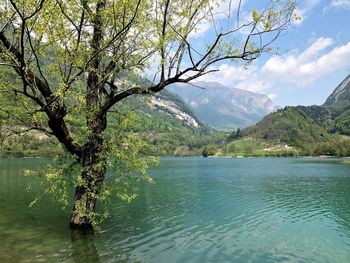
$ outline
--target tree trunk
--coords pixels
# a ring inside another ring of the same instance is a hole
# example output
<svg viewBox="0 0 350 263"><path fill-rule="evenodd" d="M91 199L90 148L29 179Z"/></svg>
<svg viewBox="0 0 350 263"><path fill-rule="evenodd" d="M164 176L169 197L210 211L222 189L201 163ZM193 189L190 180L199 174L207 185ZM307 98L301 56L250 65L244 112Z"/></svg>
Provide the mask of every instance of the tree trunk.
<svg viewBox="0 0 350 263"><path fill-rule="evenodd" d="M105 177L106 169L106 158L107 158L104 145L104 140L102 134L106 127L105 117L96 122L95 121L92 134L88 142L84 145L81 160L83 169L81 175L82 183L76 186L74 198L74 203L70 223L70 227L73 229L92 229L93 223L96 213L95 213L97 197L101 189Z"/></svg>
<svg viewBox="0 0 350 263"><path fill-rule="evenodd" d="M92 53L95 54L89 64L87 80L86 106L87 118L86 120L89 134L87 142L83 147L81 162L83 169L81 176L83 184L77 186L75 192L73 210L70 223L71 228L82 229L92 228L93 222L95 217L96 201L102 186L106 171L106 154L103 136L103 132L106 128L107 124L106 112L99 114L100 104L99 97L105 83L99 77L100 64L102 57L101 52L101 42L103 38L103 27L102 12L106 4L106 0L97 0L96 10L92 21L93 29L91 45Z"/></svg>

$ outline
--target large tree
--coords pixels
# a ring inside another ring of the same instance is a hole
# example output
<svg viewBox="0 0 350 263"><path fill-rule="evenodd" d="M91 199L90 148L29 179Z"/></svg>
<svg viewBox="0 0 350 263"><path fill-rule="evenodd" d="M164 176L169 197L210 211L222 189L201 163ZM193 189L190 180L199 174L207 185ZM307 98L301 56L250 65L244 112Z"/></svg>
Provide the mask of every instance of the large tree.
<svg viewBox="0 0 350 263"><path fill-rule="evenodd" d="M91 226L95 216L96 202L105 183L106 170L110 159L116 155L117 174L122 160L123 165L135 166L143 174L148 162L127 164L134 158L133 144L111 145L112 136L108 136L108 120L111 111L116 109L122 100L132 95L153 94L174 83L186 83L217 70L215 67L224 61L243 64L253 61L263 53L270 51L270 47L280 34L288 28L294 15L295 5L292 1L271 0L248 12L241 10L242 1L198 0L2 0L0 6L0 65L6 73L2 79L0 97L3 101L2 111L15 123L22 125L21 131L28 130L39 130L55 137L81 166L81 175L76 177L74 202L70 225L78 228ZM196 40L203 28L209 28L205 44ZM143 77L147 68L154 68L154 77L147 80ZM84 118L85 122L73 126L74 118ZM120 148L130 148L121 154ZM11 127L7 121L6 128ZM116 185L121 181L115 179Z"/></svg>

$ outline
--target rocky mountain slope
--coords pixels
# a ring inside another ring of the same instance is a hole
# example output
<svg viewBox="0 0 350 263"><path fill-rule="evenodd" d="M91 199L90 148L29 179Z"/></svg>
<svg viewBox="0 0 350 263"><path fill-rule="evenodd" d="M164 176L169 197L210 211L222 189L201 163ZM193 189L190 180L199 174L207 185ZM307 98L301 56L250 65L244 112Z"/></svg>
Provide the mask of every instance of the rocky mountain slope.
<svg viewBox="0 0 350 263"><path fill-rule="evenodd" d="M350 73L336 88L332 93L326 100L324 104L319 106L314 105L312 106L298 106L298 108L302 110L309 116L314 120L321 126L331 133L339 134L350 135Z"/></svg>
<svg viewBox="0 0 350 263"><path fill-rule="evenodd" d="M188 84L179 84L171 86L168 90L180 96L193 110L200 120L209 125L219 130L232 130L238 128L246 127L255 123L262 119L266 115L274 111L275 107L269 98L265 95L228 87L222 85L214 82L195 82L194 85Z"/></svg>
<svg viewBox="0 0 350 263"><path fill-rule="evenodd" d="M184 125L190 128L196 129L196 128L200 129L205 127L204 123L200 121L190 108L179 97L172 93L167 91L162 91L160 93L150 97L150 100L146 101L147 105L152 109L165 114L173 117L181 122L181 125Z"/></svg>
<svg viewBox="0 0 350 263"><path fill-rule="evenodd" d="M324 107L341 108L348 107L350 104L350 73L337 87L327 99L323 105Z"/></svg>

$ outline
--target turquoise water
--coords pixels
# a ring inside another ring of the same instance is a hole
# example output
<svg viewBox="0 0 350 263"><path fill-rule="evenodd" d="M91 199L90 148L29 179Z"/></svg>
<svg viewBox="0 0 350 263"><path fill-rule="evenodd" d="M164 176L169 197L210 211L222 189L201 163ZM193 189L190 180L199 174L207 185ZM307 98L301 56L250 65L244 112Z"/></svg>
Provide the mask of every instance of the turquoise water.
<svg viewBox="0 0 350 263"><path fill-rule="evenodd" d="M32 178L26 178L21 175L22 168L41 169L47 161L40 159L0 159L0 262L200 262L350 262L350 166L342 163L342 159L310 159L276 158L223 159L185 158L164 158L158 167L149 172L157 182L153 185L146 184L141 186L139 199L131 203L114 202L111 208L111 217L103 223L101 233L81 237L67 228L70 213L64 213L54 201L47 199L32 208L27 208L35 193L28 193L24 190Z"/></svg>

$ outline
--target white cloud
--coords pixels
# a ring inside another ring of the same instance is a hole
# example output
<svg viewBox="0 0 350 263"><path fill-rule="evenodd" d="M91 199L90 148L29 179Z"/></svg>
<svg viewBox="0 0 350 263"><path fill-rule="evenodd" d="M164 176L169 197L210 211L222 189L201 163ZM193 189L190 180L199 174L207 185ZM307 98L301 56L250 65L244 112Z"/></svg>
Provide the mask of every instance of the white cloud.
<svg viewBox="0 0 350 263"><path fill-rule="evenodd" d="M277 94L275 93L271 93L267 95L271 100L274 100L277 96Z"/></svg>
<svg viewBox="0 0 350 263"><path fill-rule="evenodd" d="M328 14L326 13L333 8L340 9L344 8L345 9L349 9L350 7L350 0L332 0L331 3L323 8L322 14L324 15Z"/></svg>
<svg viewBox="0 0 350 263"><path fill-rule="evenodd" d="M249 78L237 84L235 87L239 89L246 90L259 93L265 93L270 90L270 83L264 79L259 77L259 73L253 73Z"/></svg>
<svg viewBox="0 0 350 263"><path fill-rule="evenodd" d="M305 1L299 1L296 9L295 12L298 17L300 17L300 20L293 20L294 24L298 25L302 23L308 16L309 14L313 9L315 7L319 4L320 0L307 0Z"/></svg>
<svg viewBox="0 0 350 263"><path fill-rule="evenodd" d="M327 53L324 53L324 50L333 44L333 40L329 38L321 38L317 40L308 48L303 52L299 54L290 54L286 56L276 56L269 59L261 69L261 74L269 76L270 81L279 82L284 82L298 86L307 86L322 76L335 70L350 64L350 42L342 46L335 47Z"/></svg>
<svg viewBox="0 0 350 263"><path fill-rule="evenodd" d="M253 66L245 70L240 67L225 64L220 66L219 71L206 76L202 80L211 81L215 81L227 86L257 92L269 94L272 99L276 98L276 91L281 88L291 88L306 87L311 85L322 77L334 71L350 66L350 42L343 45L337 46L331 49L331 46L335 44L332 38L320 38L312 43L312 45L302 52L294 50L283 56L275 56L267 60L261 67Z"/></svg>
<svg viewBox="0 0 350 263"><path fill-rule="evenodd" d="M325 49L333 44L334 42L332 38L324 38L322 37L315 40L314 41L309 48L306 49L299 57L299 59L301 62L308 61L315 59L319 54L321 52Z"/></svg>
<svg viewBox="0 0 350 263"><path fill-rule="evenodd" d="M242 8L244 4L245 0L211 0L208 4L213 9L210 15L203 15L208 17L206 18L208 19L203 19L196 27L196 29L189 35L193 38L199 37L204 35L210 29L215 27L218 22L224 19L226 19L232 16L237 10L240 2Z"/></svg>
<svg viewBox="0 0 350 263"><path fill-rule="evenodd" d="M350 7L350 0L332 0L331 5L331 6L336 7Z"/></svg>
<svg viewBox="0 0 350 263"><path fill-rule="evenodd" d="M216 68L220 71L206 75L205 75L199 80L205 81L209 81L207 82L213 81L213 78L216 79L215 82L220 82L221 83L225 85L230 85L233 83L231 82L239 81L243 81L249 77L249 72L243 68L241 67L237 67L231 66L227 64L223 64ZM218 78L221 81L217 81Z"/></svg>

